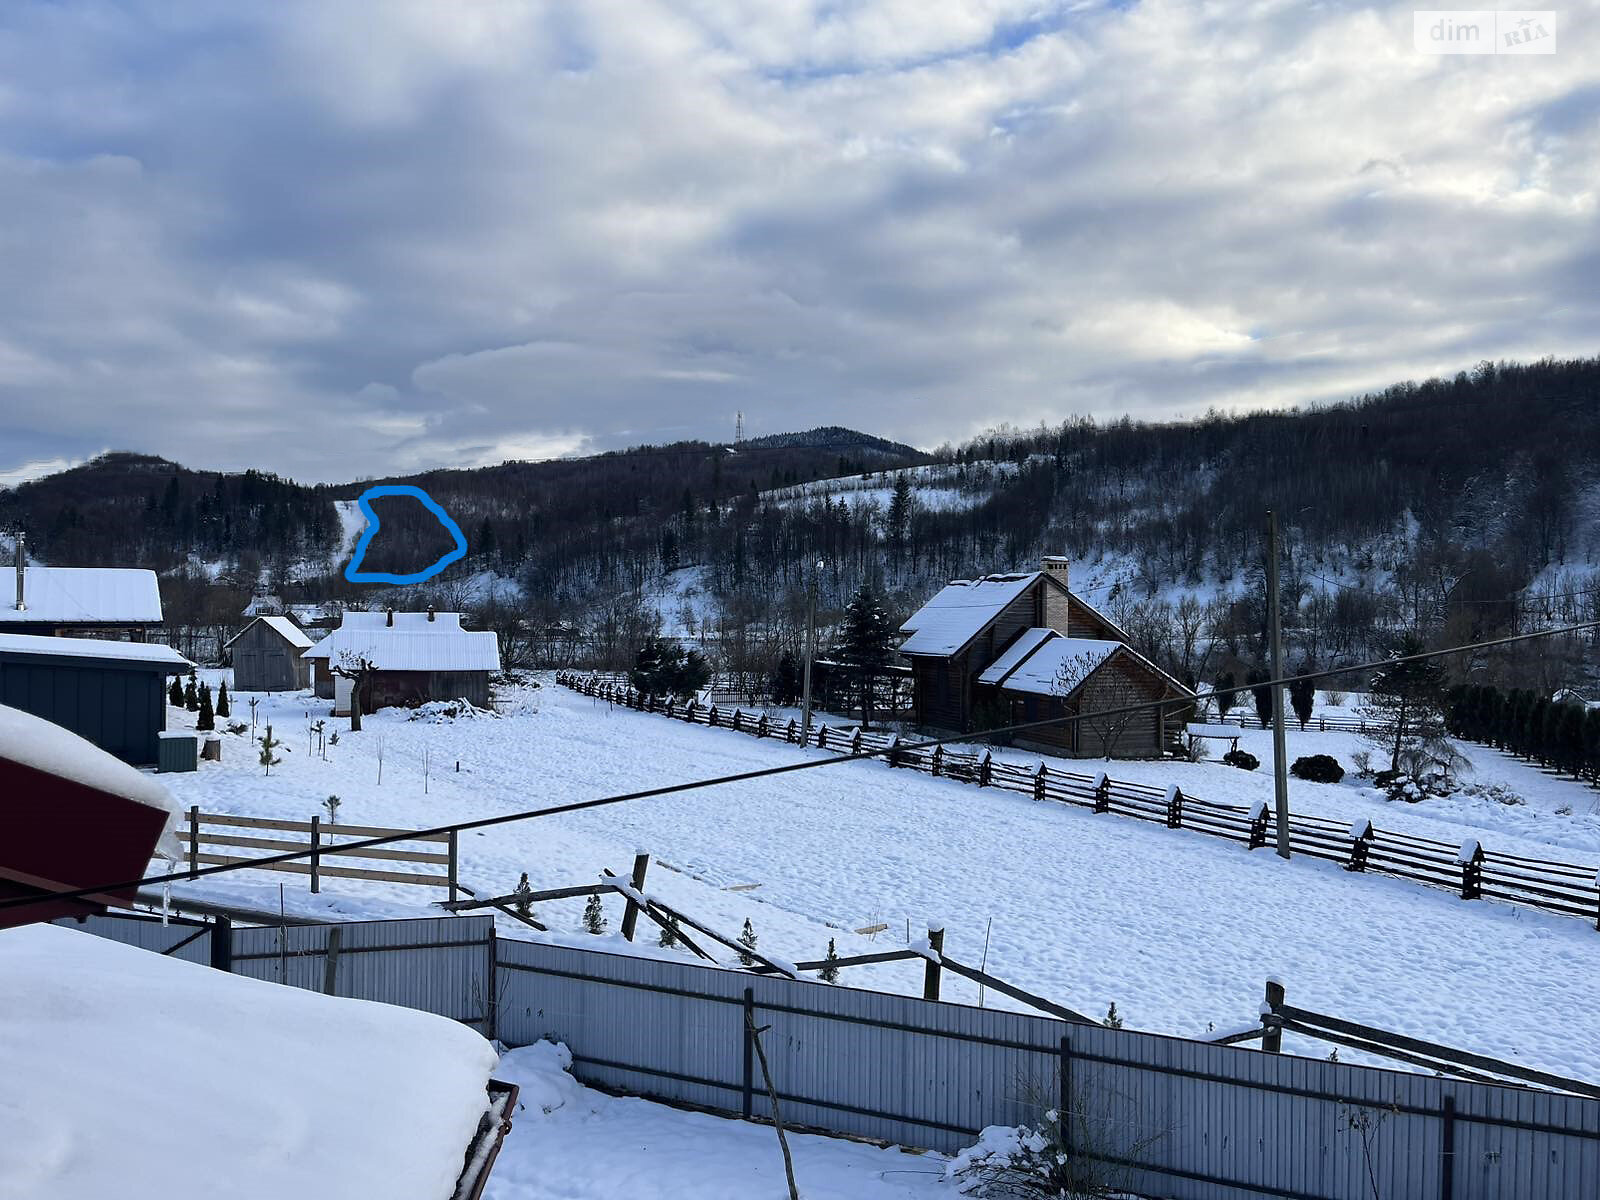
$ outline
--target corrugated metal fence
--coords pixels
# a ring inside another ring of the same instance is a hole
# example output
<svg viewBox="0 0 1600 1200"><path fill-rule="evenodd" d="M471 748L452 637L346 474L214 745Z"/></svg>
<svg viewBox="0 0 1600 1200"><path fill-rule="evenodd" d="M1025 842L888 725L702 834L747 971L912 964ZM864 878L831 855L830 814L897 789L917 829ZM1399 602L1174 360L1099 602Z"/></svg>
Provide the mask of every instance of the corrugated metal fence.
<svg viewBox="0 0 1600 1200"><path fill-rule="evenodd" d="M1142 1194L1188 1200L1234 1200L1263 1196L1319 1200L1412 1200L1591 1200L1600 1195L1600 1100L1265 1053L835 986L495 937L488 917L235 930L234 965L240 973L325 991L333 931L334 992L441 1012L516 1046L549 1037L569 1045L579 1079L620 1091L761 1117L771 1107L745 1031L747 1019L760 1029L786 1122L945 1151L969 1144L984 1125L1036 1122L1045 1108L1080 1114L1072 1124L1076 1148L1106 1160L1131 1159L1123 1186ZM194 926L96 917L88 930L159 951L193 934ZM202 937L176 953L208 962L211 951Z"/></svg>

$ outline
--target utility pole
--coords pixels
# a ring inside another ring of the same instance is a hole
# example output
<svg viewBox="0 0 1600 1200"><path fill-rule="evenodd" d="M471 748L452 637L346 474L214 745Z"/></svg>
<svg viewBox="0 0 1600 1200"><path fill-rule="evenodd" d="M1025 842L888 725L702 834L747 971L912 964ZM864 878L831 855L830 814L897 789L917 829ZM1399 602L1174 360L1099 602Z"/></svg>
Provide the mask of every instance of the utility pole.
<svg viewBox="0 0 1600 1200"><path fill-rule="evenodd" d="M1276 839L1278 856L1287 860L1291 857L1283 696L1283 686L1275 682L1271 688L1273 731ZM1267 576L1267 600L1269 612L1271 671L1274 681L1282 678L1281 614L1279 590L1279 548L1277 515L1272 509L1267 511L1268 551Z"/></svg>
<svg viewBox="0 0 1600 1200"><path fill-rule="evenodd" d="M824 563L818 560L808 593L808 610L807 631L803 677L802 745L808 740L811 723L812 703L812 666L815 653L815 633L819 578Z"/></svg>

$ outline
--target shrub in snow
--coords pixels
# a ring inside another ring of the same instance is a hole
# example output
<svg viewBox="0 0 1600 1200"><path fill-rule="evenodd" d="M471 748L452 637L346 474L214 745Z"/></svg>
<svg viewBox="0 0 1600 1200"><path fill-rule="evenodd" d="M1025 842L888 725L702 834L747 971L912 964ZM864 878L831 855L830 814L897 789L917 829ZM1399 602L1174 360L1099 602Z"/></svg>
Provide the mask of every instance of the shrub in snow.
<svg viewBox="0 0 1600 1200"><path fill-rule="evenodd" d="M527 873L523 872L513 893L512 907L520 916L530 919L534 916L531 897L533 893Z"/></svg>
<svg viewBox="0 0 1600 1200"><path fill-rule="evenodd" d="M270 775L271 766L280 764L281 759L275 756L274 751L284 743L273 736L272 727L270 723L266 727L265 735L260 739L261 749L259 759L265 770L265 774Z"/></svg>
<svg viewBox="0 0 1600 1200"><path fill-rule="evenodd" d="M226 718L231 715L230 704L226 682L222 680L219 684L215 713L219 717Z"/></svg>
<svg viewBox="0 0 1600 1200"><path fill-rule="evenodd" d="M1522 796L1503 783L1493 782L1486 784L1470 785L1462 789L1465 794L1487 799L1506 806L1525 806L1527 802ZM1571 810L1570 806L1565 806L1568 814Z"/></svg>
<svg viewBox="0 0 1600 1200"><path fill-rule="evenodd" d="M1082 1200L1125 1196L1130 1167L1160 1135L1144 1138L1130 1145L1120 1140L1120 1134L1103 1119L1090 1115L1096 1106L1078 1100L1070 1114L1047 1108L1037 1125L1013 1127L993 1126L984 1129L975 1145L964 1149L946 1164L944 1179L963 1195L1014 1200Z"/></svg>
<svg viewBox="0 0 1600 1200"><path fill-rule="evenodd" d="M1258 758L1247 751L1235 749L1228 752L1222 756L1222 761L1237 768L1249 771L1255 771L1261 765Z"/></svg>
<svg viewBox="0 0 1600 1200"><path fill-rule="evenodd" d="M599 894L592 894L586 904L583 916L584 927L590 934L599 935L605 932L607 924Z"/></svg>
<svg viewBox="0 0 1600 1200"><path fill-rule="evenodd" d="M235 735L240 735L247 732L248 727L239 721L226 726L226 731Z"/></svg>
<svg viewBox="0 0 1600 1200"><path fill-rule="evenodd" d="M173 708L185 708L185 697L183 687L178 677L174 676L168 692L168 701Z"/></svg>
<svg viewBox="0 0 1600 1200"><path fill-rule="evenodd" d="M839 968L836 964L838 960L834 939L830 937L824 964L819 973L819 977L824 981L830 983L837 982L839 975Z"/></svg>
<svg viewBox="0 0 1600 1200"><path fill-rule="evenodd" d="M1122 1029L1124 1023L1122 1017L1118 1012L1114 1000L1109 1006L1108 1011L1104 1019L1103 1023L1107 1028L1116 1029Z"/></svg>
<svg viewBox="0 0 1600 1200"><path fill-rule="evenodd" d="M1372 765L1372 755L1370 751L1361 750L1353 753L1352 758L1357 774L1364 779L1373 776Z"/></svg>
<svg viewBox="0 0 1600 1200"><path fill-rule="evenodd" d="M196 729L202 731L212 731L215 727L215 716L212 704L211 692L208 684L202 684L200 691Z"/></svg>
<svg viewBox="0 0 1600 1200"><path fill-rule="evenodd" d="M183 691L184 700L184 707L189 711L198 711L199 705L198 689L196 676L192 672Z"/></svg>
<svg viewBox="0 0 1600 1200"><path fill-rule="evenodd" d="M748 952L756 949L758 940L750 920L746 918L737 941L742 948L738 952L738 956L742 965L748 967L753 966L757 960Z"/></svg>
<svg viewBox="0 0 1600 1200"><path fill-rule="evenodd" d="M667 914L659 936L659 946L667 948L677 945L680 939L680 926L677 916L673 914Z"/></svg>
<svg viewBox="0 0 1600 1200"><path fill-rule="evenodd" d="M337 813L339 808L342 803L339 796L331 793L323 803L323 807L327 810L330 823L335 823L337 819Z"/></svg>
<svg viewBox="0 0 1600 1200"><path fill-rule="evenodd" d="M1323 754L1317 754L1296 759L1291 766L1290 771L1296 778L1312 782L1337 783L1341 781L1344 775L1344 769L1333 757Z"/></svg>
<svg viewBox="0 0 1600 1200"><path fill-rule="evenodd" d="M451 700L421 702L413 706L413 710L407 719L412 721L423 720L435 723L442 723L459 719L484 718L496 718L500 715L492 709L479 708L466 698L459 698Z"/></svg>

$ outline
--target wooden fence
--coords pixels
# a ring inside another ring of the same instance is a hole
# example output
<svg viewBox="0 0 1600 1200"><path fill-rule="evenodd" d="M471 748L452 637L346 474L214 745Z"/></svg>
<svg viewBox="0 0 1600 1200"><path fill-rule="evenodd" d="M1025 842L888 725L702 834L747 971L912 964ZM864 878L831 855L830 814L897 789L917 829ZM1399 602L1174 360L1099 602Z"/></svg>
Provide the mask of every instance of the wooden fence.
<svg viewBox="0 0 1600 1200"><path fill-rule="evenodd" d="M1325 714L1314 715L1303 726L1293 713L1285 711L1285 728L1290 731L1311 732L1325 732L1332 731L1364 733L1377 728L1374 724L1356 716L1329 716ZM1231 710L1227 715L1218 719L1218 723L1238 725L1241 729L1271 729L1271 722L1263 723L1255 713Z"/></svg>
<svg viewBox="0 0 1600 1200"><path fill-rule="evenodd" d="M309 861L262 863L256 868L310 876L310 891L318 893L323 876L449 888L450 900L455 900L462 889L457 872L457 836L454 832L408 838L413 843L443 845L443 850L396 849L392 846L345 849L339 840L406 835L406 830L325 822L319 817L298 821L204 812L194 805L178 834L186 853L189 866L228 864L250 867L256 858L202 848L255 849L278 853L312 850ZM322 859L330 857L443 868L443 872L418 870L398 870L388 867L326 865ZM307 835L299 839L282 836L290 834Z"/></svg>
<svg viewBox="0 0 1600 1200"><path fill-rule="evenodd" d="M1474 839L1461 844L1376 828L1366 819L1351 821L1305 814L1290 814L1289 837L1292 853L1333 862L1352 872L1373 872L1455 891L1465 900L1489 898L1589 920L1600 930L1600 890L1597 866L1536 859L1486 849ZM896 735L818 726L804 744L845 754L881 755L892 768L912 769L982 787L993 787L1055 802L1213 836L1255 849L1275 844L1274 813L1263 800L1248 807L1206 801L1183 793L1177 785L1162 788L1066 770L1042 762L1035 768L994 760L991 754L948 753L943 746L921 750L901 749ZM569 673L559 673L556 681L586 695L692 723L802 744L797 721L771 722L766 715L662 700Z"/></svg>

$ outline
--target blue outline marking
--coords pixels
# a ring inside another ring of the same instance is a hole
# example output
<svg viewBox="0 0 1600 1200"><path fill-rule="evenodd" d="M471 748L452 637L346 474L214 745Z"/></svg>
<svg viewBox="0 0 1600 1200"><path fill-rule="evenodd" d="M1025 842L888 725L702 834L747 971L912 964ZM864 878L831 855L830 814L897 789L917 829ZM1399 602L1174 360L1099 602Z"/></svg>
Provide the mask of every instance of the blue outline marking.
<svg viewBox="0 0 1600 1200"><path fill-rule="evenodd" d="M346 580L356 583L383 583L404 585L423 582L440 574L445 567L465 556L469 547L459 526L439 504L420 488L412 485L383 485L367 489L358 499L358 506L368 521L356 544L352 558L344 573ZM403 495L416 498L433 514L454 539L456 547L422 570L404 575L381 572L361 572L359 568L371 541L381 526L381 521L369 503L374 498Z"/></svg>

